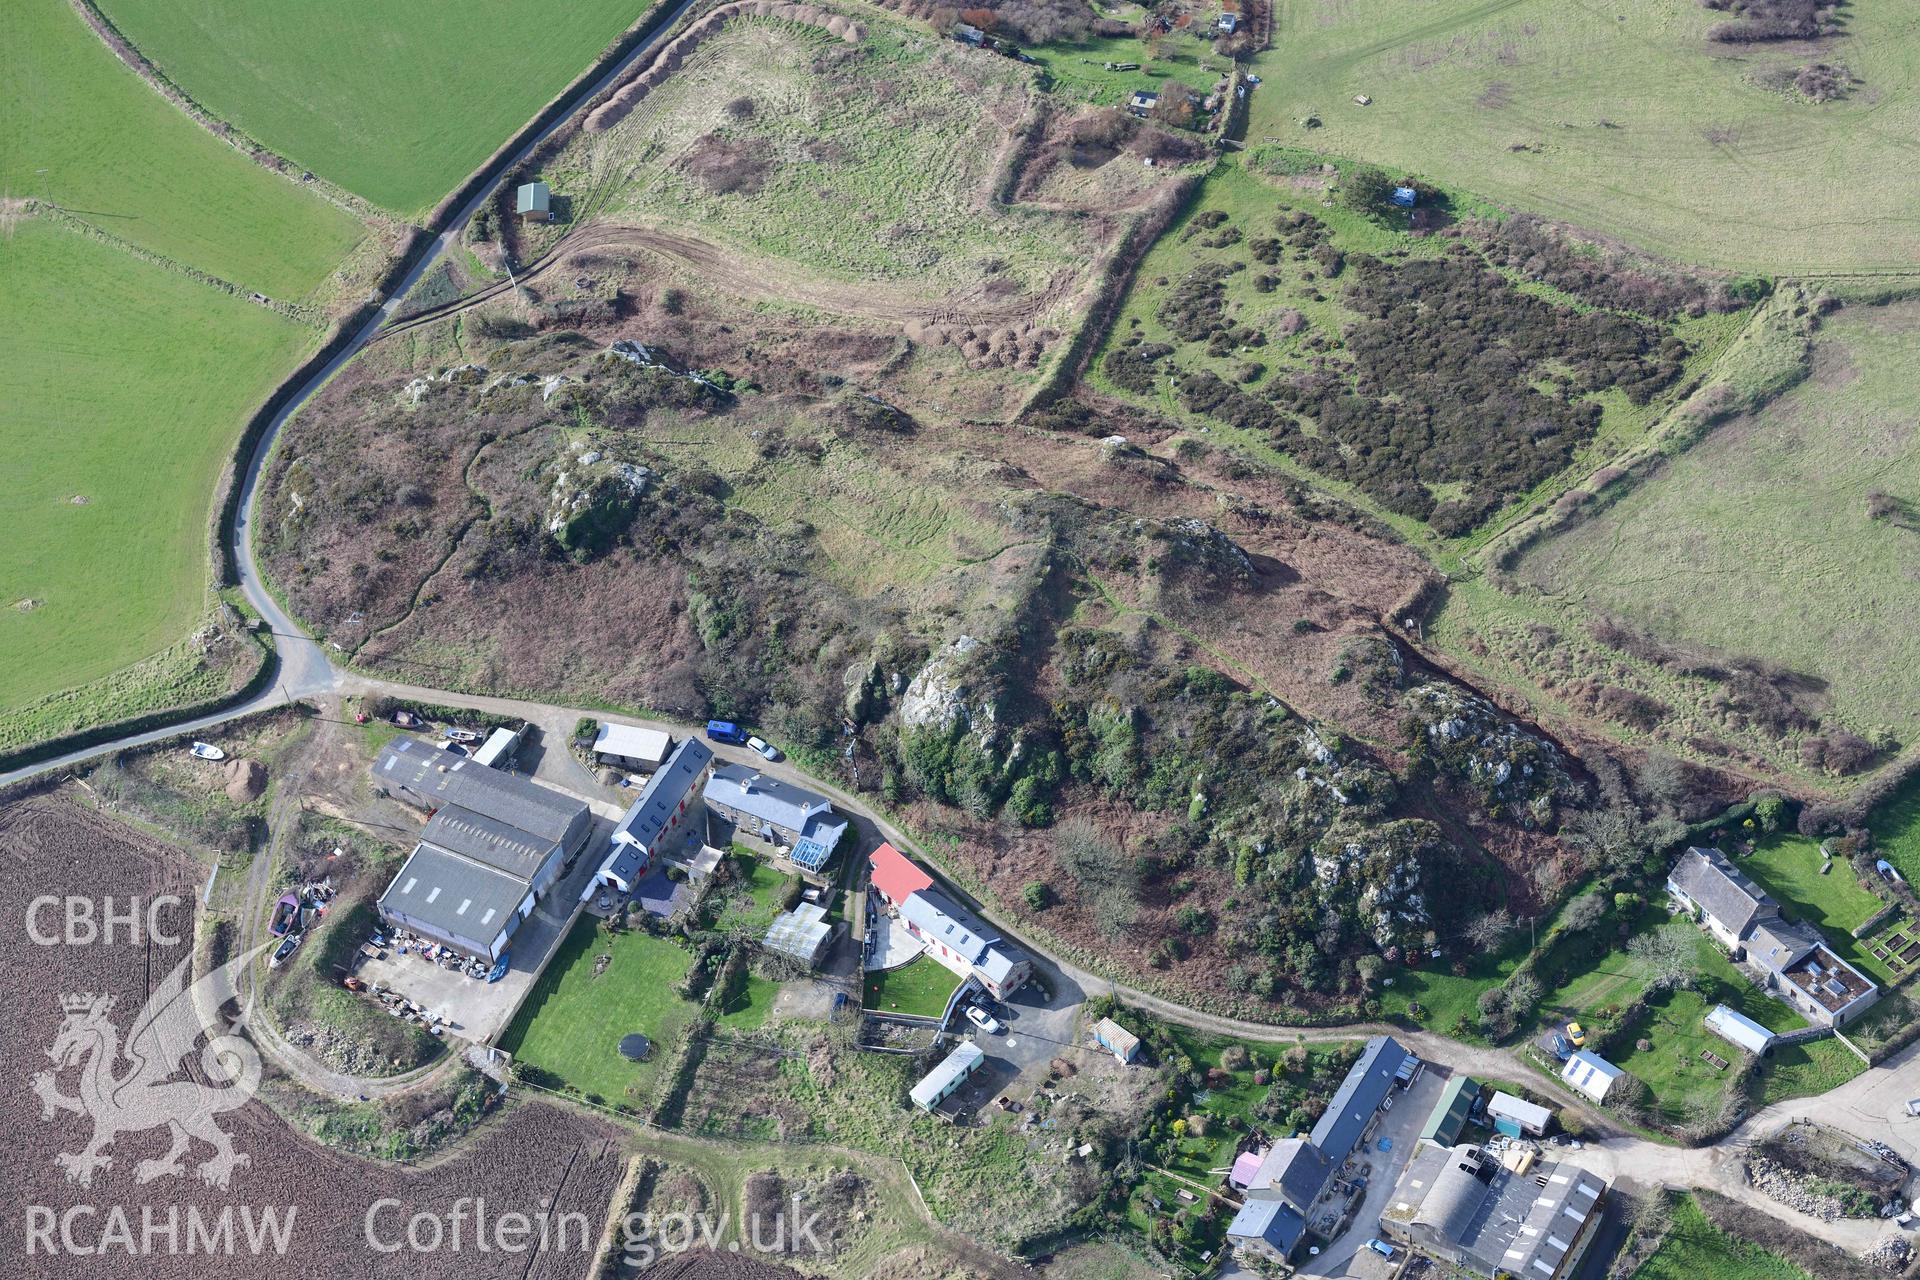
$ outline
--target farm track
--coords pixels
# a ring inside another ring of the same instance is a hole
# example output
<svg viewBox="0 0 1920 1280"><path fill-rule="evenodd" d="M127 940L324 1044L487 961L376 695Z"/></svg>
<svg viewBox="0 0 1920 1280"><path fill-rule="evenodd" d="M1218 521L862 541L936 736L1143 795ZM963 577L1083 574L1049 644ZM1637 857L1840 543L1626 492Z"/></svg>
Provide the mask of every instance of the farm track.
<svg viewBox="0 0 1920 1280"><path fill-rule="evenodd" d="M835 314L891 323L992 327L1028 322L1060 302L1072 291L1073 274L1060 272L1040 294L1022 294L1001 304L987 300L979 284L934 301L885 284L843 283L807 278L691 234L658 228L600 224L572 231L511 280L493 283L464 298L394 321L369 340L369 345L444 320L548 276L578 253L595 250L637 250L694 273L709 286L742 300L799 305Z"/></svg>

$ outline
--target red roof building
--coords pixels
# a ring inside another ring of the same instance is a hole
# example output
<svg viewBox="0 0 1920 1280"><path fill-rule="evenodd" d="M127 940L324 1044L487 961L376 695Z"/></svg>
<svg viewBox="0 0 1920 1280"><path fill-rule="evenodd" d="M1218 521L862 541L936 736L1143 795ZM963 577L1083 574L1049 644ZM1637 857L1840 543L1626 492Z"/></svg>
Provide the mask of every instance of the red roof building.
<svg viewBox="0 0 1920 1280"><path fill-rule="evenodd" d="M897 907L913 894L931 888L933 882L926 872L908 859L889 843L882 842L870 855L871 885L890 904Z"/></svg>

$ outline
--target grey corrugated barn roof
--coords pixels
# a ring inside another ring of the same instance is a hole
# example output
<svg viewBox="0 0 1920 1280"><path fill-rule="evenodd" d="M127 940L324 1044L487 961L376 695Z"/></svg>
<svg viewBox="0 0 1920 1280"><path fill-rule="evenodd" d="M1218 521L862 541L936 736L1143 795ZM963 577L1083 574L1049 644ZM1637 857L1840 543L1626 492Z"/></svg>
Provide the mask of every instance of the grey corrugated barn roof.
<svg viewBox="0 0 1920 1280"><path fill-rule="evenodd" d="M566 840L572 825L587 807L580 801L551 790L518 775L506 773L439 749L418 739L401 738L385 746L374 766L375 781L404 788L438 806L450 804L507 824L529 834L556 842Z"/></svg>
<svg viewBox="0 0 1920 1280"><path fill-rule="evenodd" d="M385 910L401 912L452 937L470 940L484 950L511 921L520 903L530 891L527 884L504 873L468 861L427 844L419 845L381 897L380 904Z"/></svg>
<svg viewBox="0 0 1920 1280"><path fill-rule="evenodd" d="M422 841L527 881L537 876L553 848L553 841L538 842L513 826L450 803L438 810L422 834Z"/></svg>
<svg viewBox="0 0 1920 1280"><path fill-rule="evenodd" d="M1673 883L1736 938L1743 938L1757 918L1778 914L1778 905L1717 848L1688 847L1676 864L1670 878Z"/></svg>

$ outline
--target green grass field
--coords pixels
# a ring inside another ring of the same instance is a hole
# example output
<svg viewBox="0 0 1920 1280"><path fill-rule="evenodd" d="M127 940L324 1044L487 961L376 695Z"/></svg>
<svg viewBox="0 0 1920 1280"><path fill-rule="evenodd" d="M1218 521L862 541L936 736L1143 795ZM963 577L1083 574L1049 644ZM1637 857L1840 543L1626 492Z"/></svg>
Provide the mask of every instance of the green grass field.
<svg viewBox="0 0 1920 1280"><path fill-rule="evenodd" d="M938 1018L960 981L954 974L929 956L923 955L905 965L894 969L869 973L865 980L865 1005L869 1010Z"/></svg>
<svg viewBox="0 0 1920 1280"><path fill-rule="evenodd" d="M1673 1228L1658 1250L1634 1274L1631 1280L1813 1280L1806 1273L1779 1256L1727 1235L1705 1217L1690 1196L1679 1196L1673 1203Z"/></svg>
<svg viewBox="0 0 1920 1280"><path fill-rule="evenodd" d="M1764 1064L1760 1092L1756 1105L1765 1106L1776 1102L1826 1093L1863 1073L1867 1068L1855 1054L1837 1040L1829 1037L1800 1044L1776 1048Z"/></svg>
<svg viewBox="0 0 1920 1280"><path fill-rule="evenodd" d="M1920 882L1920 780L1908 784L1869 816L1867 824L1883 857L1898 869L1910 883Z"/></svg>
<svg viewBox="0 0 1920 1280"><path fill-rule="evenodd" d="M1884 725L1905 741L1920 733L1915 671L1920 671L1920 633L1907 622L1920 614L1920 580L1911 572L1920 533L1868 514L1869 495L1878 492L1900 501L1920 501L1920 450L1914 447L1920 388L1910 355L1920 324L1920 303L1844 310L1826 320L1815 346L1813 375L1754 418L1723 426L1600 514L1542 543L1518 566L1520 579L1597 612L1623 618L1666 638L1703 644L1734 654L1759 656L1825 680L1833 711L1858 732Z"/></svg>
<svg viewBox="0 0 1920 1280"><path fill-rule="evenodd" d="M232 122L271 149L383 207L408 216L429 208L465 178L648 9L648 0L585 0L551 8L503 0L429 0L398 6L369 5L361 0L320 0L298 5L259 5L240 0L109 0L101 6L125 35L165 74L216 116Z"/></svg>
<svg viewBox="0 0 1920 1280"><path fill-rule="evenodd" d="M583 917L563 943L499 1043L517 1059L556 1075L575 1088L616 1103L627 1100L629 1087L644 1094L694 1017L695 1007L679 996L676 989L691 967L692 955L674 942L635 931L609 937L597 929L595 920ZM620 1038L635 1031L653 1040L653 1054L644 1064L631 1063L618 1054ZM604 954L612 957L604 972L595 975L595 958Z"/></svg>
<svg viewBox="0 0 1920 1280"><path fill-rule="evenodd" d="M1902 91L1920 74L1920 41L1901 0L1861 0L1847 9L1847 39L1810 55L1764 46L1715 51L1702 34L1723 16L1673 0L1621 0L1603 11L1542 0L1301 0L1276 7L1273 49L1255 61L1264 82L1254 96L1248 139L1316 147L1404 168L1673 256L1743 270L1782 272L1911 267L1920 239L1907 212L1920 196L1920 173L1909 162L1910 141L1920 130L1920 102ZM1843 100L1819 105L1762 85L1778 73L1820 58L1843 61L1864 83ZM1312 113L1322 127L1301 124Z"/></svg>
<svg viewBox="0 0 1920 1280"><path fill-rule="evenodd" d="M0 46L0 116L9 122L0 135L0 196L45 200L139 247L281 300L296 301L311 297L364 235L354 218L241 155L191 121L127 70L63 0L20 0L9 7L8 38Z"/></svg>
<svg viewBox="0 0 1920 1280"><path fill-rule="evenodd" d="M315 332L274 313L41 219L28 219L5 242L0 290L0 434L8 443L11 481L0 490L0 526L8 530L0 560L0 689L0 707L21 708L58 691L102 680L173 645L209 608L207 542L213 489L245 417L315 340ZM184 659L153 677L157 696L192 695L192 663ZM138 689L101 692L121 714L145 709Z"/></svg>

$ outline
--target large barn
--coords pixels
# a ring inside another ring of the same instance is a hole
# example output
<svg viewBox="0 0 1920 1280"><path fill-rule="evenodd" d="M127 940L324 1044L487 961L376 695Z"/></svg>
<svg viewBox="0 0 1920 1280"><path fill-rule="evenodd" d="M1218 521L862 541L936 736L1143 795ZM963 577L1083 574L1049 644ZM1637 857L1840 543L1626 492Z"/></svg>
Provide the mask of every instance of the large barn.
<svg viewBox="0 0 1920 1280"><path fill-rule="evenodd" d="M379 790L432 811L419 843L377 903L382 920L467 955L495 960L507 949L513 933L584 846L593 824L586 804L517 775L497 770L414 739L400 739L383 748L372 770Z"/></svg>

